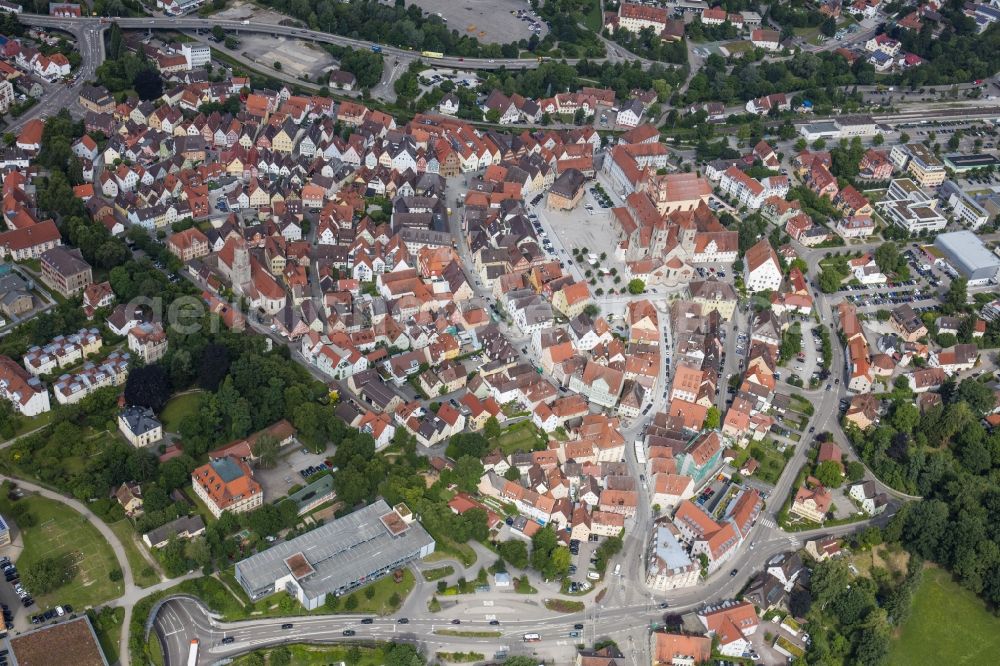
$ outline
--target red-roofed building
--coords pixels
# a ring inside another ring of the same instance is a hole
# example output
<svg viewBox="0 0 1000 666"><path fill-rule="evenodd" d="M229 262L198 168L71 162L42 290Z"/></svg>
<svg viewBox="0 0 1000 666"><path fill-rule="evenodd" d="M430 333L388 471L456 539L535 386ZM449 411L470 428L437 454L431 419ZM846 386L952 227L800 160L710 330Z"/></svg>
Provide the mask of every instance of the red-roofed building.
<svg viewBox="0 0 1000 666"><path fill-rule="evenodd" d="M718 639L718 651L724 655L734 657L741 657L751 649L750 637L756 633L759 623L755 607L749 602L728 602L716 607L711 607L698 616L708 633Z"/></svg>

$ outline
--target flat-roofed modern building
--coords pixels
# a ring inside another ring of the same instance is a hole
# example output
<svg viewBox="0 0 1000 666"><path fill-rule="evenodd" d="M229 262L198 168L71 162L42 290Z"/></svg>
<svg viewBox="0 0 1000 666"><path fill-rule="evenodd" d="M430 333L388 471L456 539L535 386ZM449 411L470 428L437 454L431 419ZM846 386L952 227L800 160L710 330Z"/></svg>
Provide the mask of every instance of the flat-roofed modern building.
<svg viewBox="0 0 1000 666"><path fill-rule="evenodd" d="M979 168L995 167L1000 164L1000 160L995 155L984 153L980 154L958 154L946 155L944 158L944 163L946 167L955 173L965 173L971 170Z"/></svg>
<svg viewBox="0 0 1000 666"><path fill-rule="evenodd" d="M328 594L340 596L377 579L415 560L429 555L435 550L435 542L403 503L391 509L384 500L380 499L370 505L289 541L281 543L237 563L235 569L235 577L252 600L257 600L279 591L286 591L297 599L308 610L316 609L324 603Z"/></svg>
<svg viewBox="0 0 1000 666"><path fill-rule="evenodd" d="M1000 258L984 246L983 242L972 232L964 230L937 235L934 246L942 252L945 258L951 266L967 279L970 286L979 286L987 284L992 280L997 279L1000 274Z"/></svg>
<svg viewBox="0 0 1000 666"><path fill-rule="evenodd" d="M975 232L990 220L991 213L969 193L964 191L955 181L946 180L939 189L939 197L953 207L954 216Z"/></svg>

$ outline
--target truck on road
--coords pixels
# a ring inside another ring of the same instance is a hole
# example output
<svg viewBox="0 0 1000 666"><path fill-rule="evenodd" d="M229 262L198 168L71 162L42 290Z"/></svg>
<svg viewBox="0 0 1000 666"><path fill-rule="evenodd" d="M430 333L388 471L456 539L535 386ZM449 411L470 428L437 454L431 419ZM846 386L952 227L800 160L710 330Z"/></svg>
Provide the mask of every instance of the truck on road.
<svg viewBox="0 0 1000 666"><path fill-rule="evenodd" d="M536 633L527 633L523 635L523 642L537 642L541 640L540 634Z"/></svg>

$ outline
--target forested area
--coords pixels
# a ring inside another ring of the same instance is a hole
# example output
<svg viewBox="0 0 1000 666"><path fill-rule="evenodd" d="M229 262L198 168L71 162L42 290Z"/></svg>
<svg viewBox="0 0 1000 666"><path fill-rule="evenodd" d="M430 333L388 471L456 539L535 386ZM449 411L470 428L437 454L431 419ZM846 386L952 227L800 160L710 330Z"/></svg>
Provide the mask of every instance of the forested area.
<svg viewBox="0 0 1000 666"><path fill-rule="evenodd" d="M932 29L937 25L930 21L924 21L920 30L916 32L896 28L890 34L901 42L903 50L915 53L926 61L918 67L910 68L897 77L900 84L915 87L956 83L969 83L976 79L992 77L1000 70L1000 26L993 24L981 35L976 35L976 25L972 18L964 14L962 0L951 0L940 11L949 23L940 34L935 36Z"/></svg>
<svg viewBox="0 0 1000 666"><path fill-rule="evenodd" d="M748 55L736 63L728 73L726 60L715 53L708 57L703 68L693 77L685 96L686 103L717 101L732 104L775 93L802 91L802 97L820 105L839 94L836 88L858 84L871 84L875 82L875 69L861 58L852 66L840 55L829 52L816 53L799 53L786 60L776 61L757 61Z"/></svg>
<svg viewBox="0 0 1000 666"><path fill-rule="evenodd" d="M914 553L943 565L954 573L959 582L996 607L1000 602L1000 435L1000 431L987 431L981 417L995 407L995 394L984 382L969 378L957 384L951 380L940 389L944 403L922 411L915 406L915 398L904 381L898 381L891 396L888 414L877 427L863 433L849 427L849 436L865 462L881 480L902 491L921 495L924 499L906 504L897 518L902 543ZM997 344L1000 328L992 322L986 344Z"/></svg>
<svg viewBox="0 0 1000 666"><path fill-rule="evenodd" d="M582 60L574 66L558 62L546 62L534 69L494 72L488 74L483 86L487 91L496 88L509 95L515 93L536 99L567 91L577 90L583 85L613 89L620 100L630 98L632 89L653 89L665 99L669 96L671 90L683 82L686 73L683 69L656 65L644 70L638 61L627 63L613 63Z"/></svg>
<svg viewBox="0 0 1000 666"><path fill-rule="evenodd" d="M912 595L921 579L922 559L910 556L906 572L892 571L882 568L873 568L868 576L860 576L851 571L846 560L840 557L813 565L809 593L793 592L788 605L795 616L807 618L811 641L804 660L811 665L852 664L863 666L876 666L887 663L892 633L909 617ZM873 527L855 538L851 544L855 550L865 551L882 543L882 533Z"/></svg>
<svg viewBox="0 0 1000 666"><path fill-rule="evenodd" d="M662 39L652 28L646 28L636 34L626 30L620 30L608 34L609 38L640 57L661 62L683 65L688 64L687 45L684 39L675 41ZM711 30L711 26L702 26L697 22L693 24L701 27L702 31L706 29ZM703 33L698 36L704 37Z"/></svg>

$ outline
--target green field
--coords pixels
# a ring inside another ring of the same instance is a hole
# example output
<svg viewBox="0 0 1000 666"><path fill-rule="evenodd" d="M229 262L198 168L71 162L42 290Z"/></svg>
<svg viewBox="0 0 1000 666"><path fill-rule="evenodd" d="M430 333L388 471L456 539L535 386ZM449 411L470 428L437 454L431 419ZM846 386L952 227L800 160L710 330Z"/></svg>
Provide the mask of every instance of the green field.
<svg viewBox="0 0 1000 666"><path fill-rule="evenodd" d="M490 440L492 445L499 446L506 456L517 452L530 452L544 446L548 438L530 421L522 421L505 430L496 438Z"/></svg>
<svg viewBox="0 0 1000 666"><path fill-rule="evenodd" d="M357 652L351 656L349 647L332 647L296 644L288 646L294 664L302 666L324 666L346 661L352 657L356 657L357 661L348 662L360 666L380 666L385 663L386 656L382 648L357 647ZM241 666L247 664L254 663L248 654L237 658L233 662L234 666ZM259 654L265 654L262 650Z"/></svg>
<svg viewBox="0 0 1000 666"><path fill-rule="evenodd" d="M110 581L109 572L118 568L118 563L109 544L86 518L61 503L37 496L30 496L18 501L28 506L28 510L35 524L22 530L24 549L15 563L22 572L41 559L63 554L69 555L75 564L76 574L70 582L49 594L35 596L40 608L68 603L81 610L87 607L96 606L123 594L123 583Z"/></svg>
<svg viewBox="0 0 1000 666"><path fill-rule="evenodd" d="M946 571L939 569L927 569L914 596L911 615L893 642L889 662L890 666L909 666L913 664L990 664L1000 647L1000 620L989 612L982 601L974 594L955 583Z"/></svg>
<svg viewBox="0 0 1000 666"><path fill-rule="evenodd" d="M126 556L136 584L140 587L147 587L160 582L160 578L151 564L145 559L140 551L145 545L140 542L131 523L127 519L123 519L109 525L123 544Z"/></svg>
<svg viewBox="0 0 1000 666"><path fill-rule="evenodd" d="M194 413L198 406L200 395L200 391L177 396L169 400L160 415L160 419L163 424L164 431L178 433L178 428L182 419L189 414Z"/></svg>

